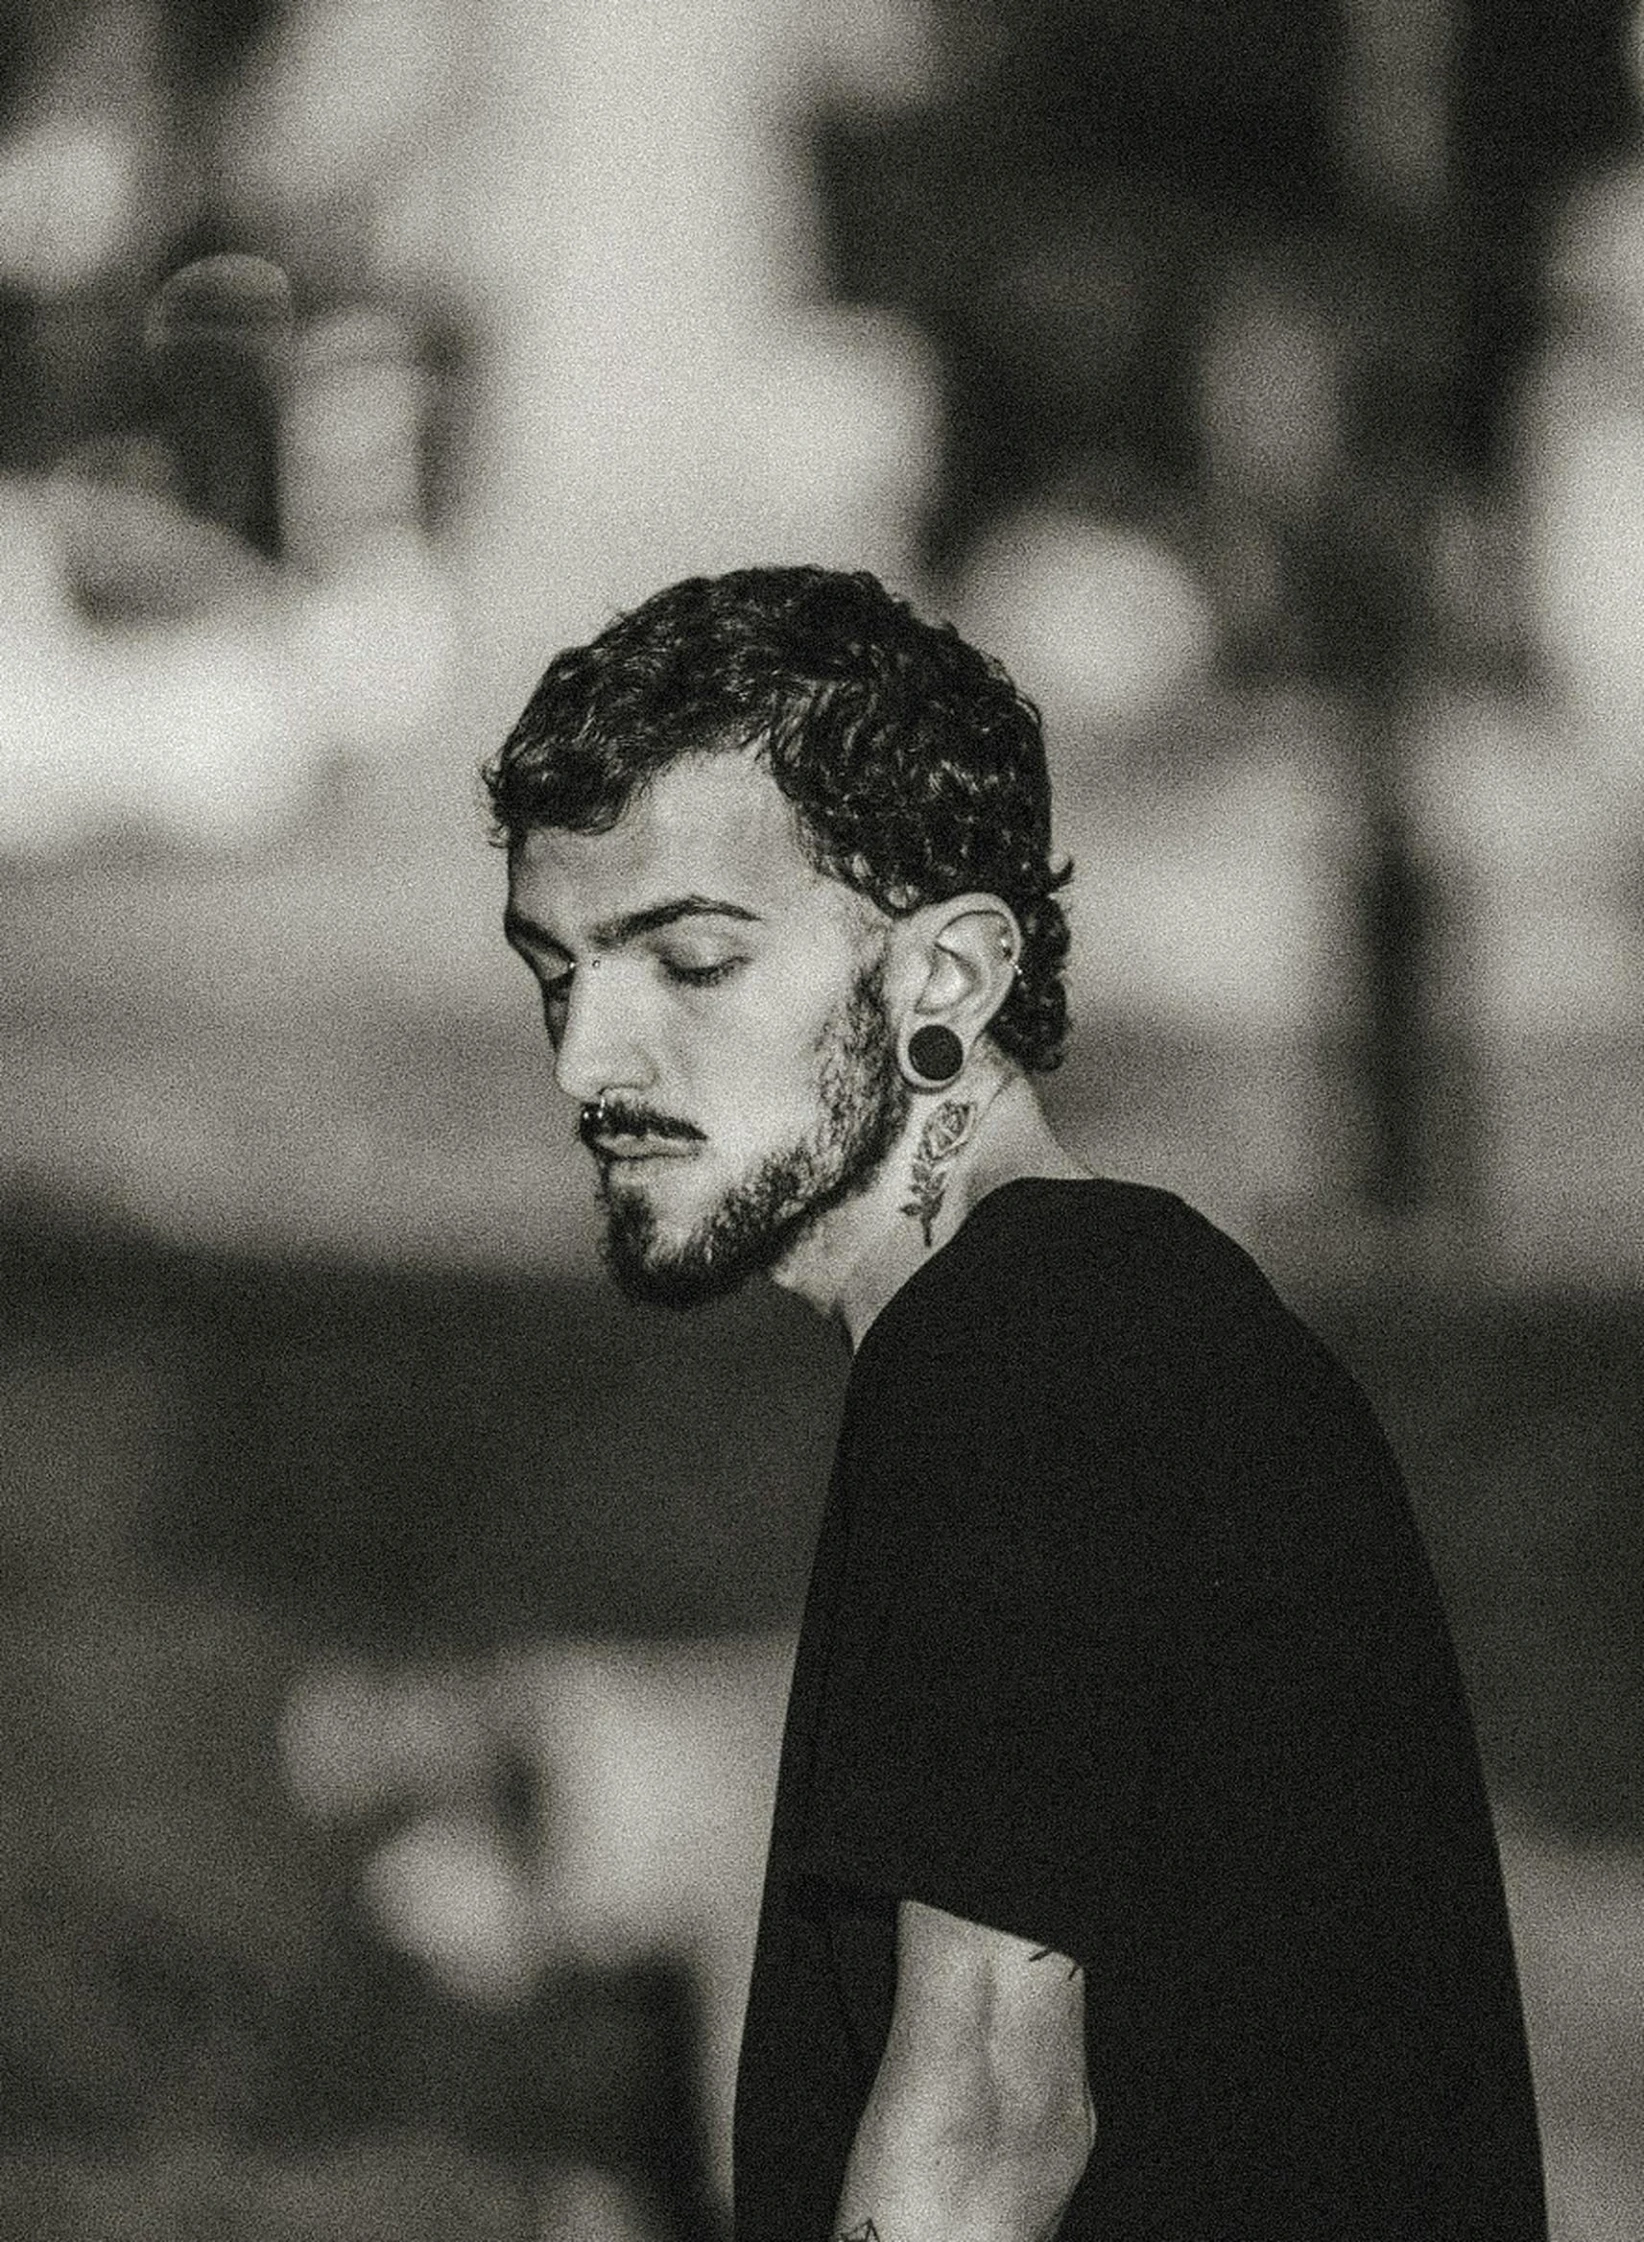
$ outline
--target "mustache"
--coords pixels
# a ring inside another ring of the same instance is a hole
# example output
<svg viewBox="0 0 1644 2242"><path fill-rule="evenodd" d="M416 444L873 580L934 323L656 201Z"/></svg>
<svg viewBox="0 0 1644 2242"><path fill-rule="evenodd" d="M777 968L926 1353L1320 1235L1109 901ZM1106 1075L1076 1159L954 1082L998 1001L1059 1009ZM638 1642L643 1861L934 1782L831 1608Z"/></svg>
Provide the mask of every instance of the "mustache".
<svg viewBox="0 0 1644 2242"><path fill-rule="evenodd" d="M705 1142L705 1134L688 1123L637 1104L617 1100L583 1105L578 1117L577 1133L584 1146L597 1154L601 1141L617 1137L631 1139L660 1139L684 1142Z"/></svg>

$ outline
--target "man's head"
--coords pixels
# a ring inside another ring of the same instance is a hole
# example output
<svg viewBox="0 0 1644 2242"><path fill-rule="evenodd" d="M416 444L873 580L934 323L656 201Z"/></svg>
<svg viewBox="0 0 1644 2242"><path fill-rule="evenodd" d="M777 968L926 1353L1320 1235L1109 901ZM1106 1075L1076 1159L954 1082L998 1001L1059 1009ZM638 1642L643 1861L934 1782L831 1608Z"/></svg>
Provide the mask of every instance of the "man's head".
<svg viewBox="0 0 1644 2242"><path fill-rule="evenodd" d="M1030 1071L1056 1065L1064 1025L1067 934L1049 856L1050 796L1037 714L998 667L945 628L924 624L869 576L784 567L679 583L553 662L486 776L510 864L510 934L540 977L561 1086L585 1104L583 1132L600 1161L613 1266L633 1289L680 1301L708 1296L778 1263L819 1219L873 1182L925 1086L908 1060L907 1041L922 1022L951 1028L968 1051L985 1035L998 1062Z"/></svg>

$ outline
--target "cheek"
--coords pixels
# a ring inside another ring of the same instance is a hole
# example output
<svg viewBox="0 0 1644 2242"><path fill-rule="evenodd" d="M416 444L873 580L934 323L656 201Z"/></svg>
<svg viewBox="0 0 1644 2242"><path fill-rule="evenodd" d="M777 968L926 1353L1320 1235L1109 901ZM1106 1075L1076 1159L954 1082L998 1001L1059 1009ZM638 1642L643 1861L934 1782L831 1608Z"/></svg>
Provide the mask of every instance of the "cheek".
<svg viewBox="0 0 1644 2242"><path fill-rule="evenodd" d="M697 1042L688 1062L697 1087L733 1119L740 1117L749 1136L782 1129L810 1120L817 1102L824 1033L836 1008L822 992L789 987L776 1002L765 992L748 992L756 999L728 1005L711 1036Z"/></svg>

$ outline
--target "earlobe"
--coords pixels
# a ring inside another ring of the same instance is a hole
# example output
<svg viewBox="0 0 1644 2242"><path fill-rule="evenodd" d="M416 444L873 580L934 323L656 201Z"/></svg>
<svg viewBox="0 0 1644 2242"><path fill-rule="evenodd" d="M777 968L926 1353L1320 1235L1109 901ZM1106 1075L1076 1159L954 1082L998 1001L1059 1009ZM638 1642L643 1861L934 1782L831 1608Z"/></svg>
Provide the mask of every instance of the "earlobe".
<svg viewBox="0 0 1644 2242"><path fill-rule="evenodd" d="M952 1029L941 1023L927 1022L913 1030L906 1038L900 1054L901 1071L913 1088L931 1090L947 1087L963 1070L966 1054L962 1040Z"/></svg>

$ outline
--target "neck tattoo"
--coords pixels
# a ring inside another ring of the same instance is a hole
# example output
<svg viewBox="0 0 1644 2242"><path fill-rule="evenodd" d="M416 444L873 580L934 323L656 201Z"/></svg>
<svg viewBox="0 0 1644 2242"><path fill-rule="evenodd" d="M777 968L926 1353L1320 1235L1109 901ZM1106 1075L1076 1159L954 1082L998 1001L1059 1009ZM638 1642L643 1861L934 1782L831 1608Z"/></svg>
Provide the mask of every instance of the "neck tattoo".
<svg viewBox="0 0 1644 2242"><path fill-rule="evenodd" d="M943 1206L951 1162L973 1133L978 1111L974 1103L946 1099L924 1125L912 1165L909 1201L904 1204L900 1212L920 1222L925 1247L933 1245L933 1228Z"/></svg>

